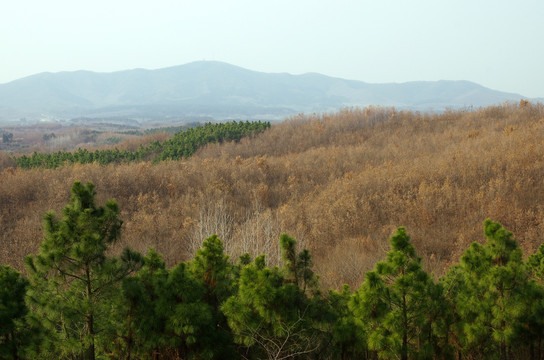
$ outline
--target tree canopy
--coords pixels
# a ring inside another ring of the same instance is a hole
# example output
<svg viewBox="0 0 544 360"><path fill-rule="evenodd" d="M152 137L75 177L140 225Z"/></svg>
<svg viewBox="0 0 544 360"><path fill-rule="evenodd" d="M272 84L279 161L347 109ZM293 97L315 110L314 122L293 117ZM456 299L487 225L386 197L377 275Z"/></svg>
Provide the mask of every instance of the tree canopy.
<svg viewBox="0 0 544 360"><path fill-rule="evenodd" d="M95 194L93 183L84 185L77 181L73 186L69 204L63 210L61 220L57 219L53 212L48 212L43 218L44 238L38 254L25 259L30 276L31 286L28 293L29 302L35 315L41 317L41 322L48 333L47 341L45 345L51 355L60 356L76 356L86 359L95 359L97 343L109 340L102 337L111 313L110 301L120 281L139 268L141 263L141 256L126 248L120 258L107 256L108 247L117 241L120 235L122 222L119 218L119 210L115 201L108 201L105 206L96 207L94 198Z"/></svg>
<svg viewBox="0 0 544 360"><path fill-rule="evenodd" d="M366 276L359 289L353 292L347 284L341 291L321 289L310 250L298 249L296 240L285 233L280 236L279 245L282 256L280 266L268 267L265 255L254 257L244 253L235 263L224 252L223 244L216 234L206 238L192 259L168 268L159 253L151 248L145 257L127 248L114 257L110 248L120 237L122 225L119 208L113 199L100 206L96 205L94 184L74 182L71 196L60 217L50 211L43 218L44 237L39 252L26 258L28 279L8 266L0 266L0 357L8 359L313 359L541 359L544 333L544 289L542 282L543 246L525 261L513 234L498 223L487 219L484 223L485 244L473 243L444 277L437 281L425 270L405 228L400 226L390 239L390 251Z"/></svg>
<svg viewBox="0 0 544 360"><path fill-rule="evenodd" d="M234 121L225 123L208 123L177 132L172 138L161 142L155 141L146 147L141 146L135 151L112 149L90 151L80 148L73 152L61 151L53 153L40 153L34 152L31 156L23 155L15 158L17 166L25 169L41 167L46 168L56 168L66 163L71 164L75 163L86 164L95 162L104 165L112 163L123 163L146 160L151 161L177 160L189 157L194 154L197 149L207 144L233 141L237 141L246 136L254 136L270 127L270 122L250 122Z"/></svg>

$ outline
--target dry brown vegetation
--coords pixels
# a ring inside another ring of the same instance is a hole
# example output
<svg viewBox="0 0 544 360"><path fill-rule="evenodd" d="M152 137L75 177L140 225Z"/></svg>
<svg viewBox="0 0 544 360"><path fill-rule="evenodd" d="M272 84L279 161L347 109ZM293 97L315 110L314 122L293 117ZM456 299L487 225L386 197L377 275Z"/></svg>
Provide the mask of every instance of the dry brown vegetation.
<svg viewBox="0 0 544 360"><path fill-rule="evenodd" d="M14 170L7 156L0 154L0 262L21 269L24 255L36 252L42 235L41 218L48 209L59 211L67 203L71 186L75 180L95 182L99 203L113 197L119 203L124 221L121 247L127 245L144 252L152 246L162 253L168 264L190 259L205 237L217 232L231 256L266 253L272 266L278 263L278 240L280 232L287 232L313 252L316 269L325 288L337 287L344 283L359 286L365 270L370 269L388 249L387 239L398 226L405 226L428 270L439 276L474 241L483 241L482 224L486 217L501 223L515 234L526 255L533 253L542 241L540 234L544 232L544 105L522 102L518 104L507 104L470 111L448 111L440 115L424 114L380 108L348 109L332 114L302 115L288 119L254 138L235 143L207 146L190 159L154 165L143 163L103 166L95 165L73 165L54 170Z"/></svg>
<svg viewBox="0 0 544 360"><path fill-rule="evenodd" d="M162 141L173 136L164 132L160 132L142 136L131 133L137 131L133 128L126 128L121 125L101 124L92 124L87 127L71 125L63 125L59 123L38 123L38 124L19 126L0 126L0 133L13 133L13 141L7 144L3 142L0 136L0 151L16 155L37 153L48 153L60 151L70 151L79 148L85 148L91 151L98 149L110 149L117 148L121 150L135 151L140 145L145 147L153 141ZM2 166L2 158L0 158L0 169Z"/></svg>

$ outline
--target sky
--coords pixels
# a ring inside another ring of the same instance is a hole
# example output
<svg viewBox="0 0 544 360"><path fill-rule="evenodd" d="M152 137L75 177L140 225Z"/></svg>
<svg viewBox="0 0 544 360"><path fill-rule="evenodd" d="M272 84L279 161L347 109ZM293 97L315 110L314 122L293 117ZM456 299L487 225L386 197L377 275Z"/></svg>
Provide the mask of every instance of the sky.
<svg viewBox="0 0 544 360"><path fill-rule="evenodd" d="M221 61L256 71L298 74L310 72L373 83L446 80L468 80L496 90L521 94L528 97L544 97L544 1L540 0L308 0L91 0L16 0L3 2L0 14L0 84L37 73L82 70L109 72L138 68L157 69L203 60Z"/></svg>

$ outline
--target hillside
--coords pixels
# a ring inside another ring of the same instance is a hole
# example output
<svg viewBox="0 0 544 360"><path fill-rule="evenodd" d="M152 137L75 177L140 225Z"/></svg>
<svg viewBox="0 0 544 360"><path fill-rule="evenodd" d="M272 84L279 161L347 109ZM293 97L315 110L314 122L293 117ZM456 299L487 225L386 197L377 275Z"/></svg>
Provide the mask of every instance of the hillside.
<svg viewBox="0 0 544 360"><path fill-rule="evenodd" d="M280 119L291 114L336 111L347 106L363 107L372 104L407 109L441 111L447 108L478 107L501 103L505 101L520 101L521 95L495 91L467 81L412 82L397 84L373 84L330 77L313 73L297 75L255 72L221 62L201 61L173 67L155 70L138 69L109 73L97 73L86 71L51 73L42 73L0 85L0 121L12 121L24 118L28 121L82 118L111 118L148 120L210 116L216 119L239 118Z"/></svg>
<svg viewBox="0 0 544 360"><path fill-rule="evenodd" d="M484 219L491 218L513 231L525 254L533 254L542 241L544 210L544 188L541 183L544 167L544 105L523 102L471 111L453 111L432 115L382 108L348 109L336 113L293 117L250 139L208 146L186 160L165 162L155 165L145 162L104 166L93 164L64 166L57 169L12 169L5 154L0 153L0 261L22 269L21 259L27 254L36 252L42 236L41 217L48 209L59 211L69 197L68 189L76 180L94 182L101 201L111 198L118 200L124 225L121 247L127 244L143 252L153 245L170 265L192 257L204 238L216 232L224 242L226 251L233 257L247 251L253 255L266 253L272 265L278 263L277 243L280 233L287 232L312 250L325 287L338 287L345 283L360 285L365 270L369 270L388 248L387 239L398 226L406 226L427 270L439 275L474 241L482 241L481 226Z"/></svg>

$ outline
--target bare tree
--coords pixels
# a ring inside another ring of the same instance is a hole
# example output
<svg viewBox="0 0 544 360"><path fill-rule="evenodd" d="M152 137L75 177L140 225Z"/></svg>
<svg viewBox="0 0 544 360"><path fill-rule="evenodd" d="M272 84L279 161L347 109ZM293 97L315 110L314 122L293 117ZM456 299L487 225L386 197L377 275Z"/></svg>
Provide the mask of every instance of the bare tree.
<svg viewBox="0 0 544 360"><path fill-rule="evenodd" d="M201 207L198 220L194 225L193 231L189 234L187 243L187 250L190 255L194 255L201 246L203 241L210 236L216 234L223 243L225 253L228 253L234 242L233 236L235 224L234 218L230 213L225 199L224 198L215 202L211 202Z"/></svg>

